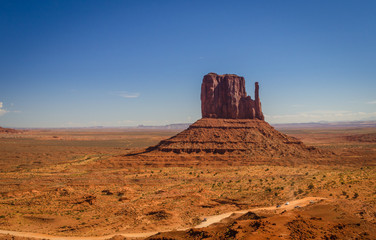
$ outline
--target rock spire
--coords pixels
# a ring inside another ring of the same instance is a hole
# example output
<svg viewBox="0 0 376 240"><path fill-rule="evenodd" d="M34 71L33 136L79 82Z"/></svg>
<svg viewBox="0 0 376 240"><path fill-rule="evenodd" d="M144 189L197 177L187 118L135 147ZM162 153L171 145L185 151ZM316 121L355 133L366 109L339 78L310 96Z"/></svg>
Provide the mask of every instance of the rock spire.
<svg viewBox="0 0 376 240"><path fill-rule="evenodd" d="M202 117L207 118L241 119L257 119L264 120L264 118L261 107L261 103L259 97L259 86L257 81L255 84L255 100L251 99L251 97L247 95L245 88L245 78L234 74L229 74L219 75L215 73L210 73L205 75L201 86L201 103Z"/></svg>

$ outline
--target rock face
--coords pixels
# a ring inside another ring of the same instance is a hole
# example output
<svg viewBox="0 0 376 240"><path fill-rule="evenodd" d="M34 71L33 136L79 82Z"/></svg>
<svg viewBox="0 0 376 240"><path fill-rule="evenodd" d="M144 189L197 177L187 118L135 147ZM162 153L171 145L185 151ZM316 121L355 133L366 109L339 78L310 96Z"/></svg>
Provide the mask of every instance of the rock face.
<svg viewBox="0 0 376 240"><path fill-rule="evenodd" d="M257 119L264 120L264 118L261 107L261 103L259 97L259 86L257 82L255 84L255 100L252 100L250 96L247 96L245 88L245 81L244 77L241 77L234 74L229 74L219 75L215 73L210 73L205 75L201 86L201 103L202 117L207 118L241 119Z"/></svg>
<svg viewBox="0 0 376 240"><path fill-rule="evenodd" d="M226 161L242 164L263 164L272 162L276 164L295 164L296 158L301 162L311 163L313 155L317 159L324 155L321 151L312 147L307 147L300 141L277 131L264 120L259 97L259 84L255 83L255 100L246 94L244 78L233 74L219 75L211 73L204 76L201 92L202 108L202 118L191 125L187 129L168 139L163 140L156 145L143 150L127 154L130 160L127 164L138 164L142 162L149 164L161 164L175 166L184 165L188 162L192 164L205 164L205 161L211 161L215 164L222 164Z"/></svg>

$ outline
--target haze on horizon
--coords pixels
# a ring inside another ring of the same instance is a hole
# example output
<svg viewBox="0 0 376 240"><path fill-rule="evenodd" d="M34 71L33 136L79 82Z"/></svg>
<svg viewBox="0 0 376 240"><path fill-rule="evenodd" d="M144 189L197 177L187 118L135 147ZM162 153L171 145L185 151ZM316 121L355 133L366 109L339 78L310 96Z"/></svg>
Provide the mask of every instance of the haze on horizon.
<svg viewBox="0 0 376 240"><path fill-rule="evenodd" d="M200 89L203 76L211 71L219 74L232 73L245 77L247 93L253 98L254 82L260 82L260 97L266 120L271 123L376 120L376 1L162 1L12 1L2 0L0 6L0 127L68 127L162 125L176 123L193 122L201 117Z"/></svg>

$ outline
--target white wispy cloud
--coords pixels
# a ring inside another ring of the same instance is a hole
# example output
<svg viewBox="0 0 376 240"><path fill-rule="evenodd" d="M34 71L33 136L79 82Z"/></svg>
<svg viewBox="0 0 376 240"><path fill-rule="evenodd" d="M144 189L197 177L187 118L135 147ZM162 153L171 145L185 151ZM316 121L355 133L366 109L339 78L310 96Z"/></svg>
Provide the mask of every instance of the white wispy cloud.
<svg viewBox="0 0 376 240"><path fill-rule="evenodd" d="M120 97L127 98L138 98L140 95L140 93L136 92L119 91L118 91L114 92L112 92L112 94Z"/></svg>
<svg viewBox="0 0 376 240"><path fill-rule="evenodd" d="M351 121L368 120L372 120L376 119L376 112L363 112L341 111L334 110L332 111L316 111L304 112L295 114L277 115L266 115L266 120L272 123L298 123L308 122L331 121Z"/></svg>
<svg viewBox="0 0 376 240"><path fill-rule="evenodd" d="M3 108L3 102L0 102L0 116L3 115L8 112L8 111Z"/></svg>
<svg viewBox="0 0 376 240"><path fill-rule="evenodd" d="M376 100L372 101L366 103L368 104L376 104Z"/></svg>

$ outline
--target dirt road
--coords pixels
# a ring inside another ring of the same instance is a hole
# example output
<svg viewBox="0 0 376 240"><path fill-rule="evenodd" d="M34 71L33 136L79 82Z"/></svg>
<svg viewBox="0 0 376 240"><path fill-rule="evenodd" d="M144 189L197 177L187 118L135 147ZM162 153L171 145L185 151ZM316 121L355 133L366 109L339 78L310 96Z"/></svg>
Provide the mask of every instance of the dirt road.
<svg viewBox="0 0 376 240"><path fill-rule="evenodd" d="M72 237L56 236L45 234L27 232L0 230L0 234L9 234L14 236L23 237L31 237L40 239L61 240L103 240L108 239L116 235L121 235L125 237L134 238L145 238L157 234L158 232L131 233L119 232L110 235L95 237ZM233 214L242 214L246 213L250 211L269 210L275 210L278 208L275 206L268 207L262 207L244 210L230 212L218 215L208 216L202 218L207 220L194 227L195 228L201 228L206 227L212 224L221 222L224 219L229 217ZM324 198L314 197L307 197L307 198L291 201L290 201L288 205L282 205L278 210L290 210L298 206L303 207L310 204L311 200L315 202L320 200L324 200ZM177 229L180 230L188 230L186 229Z"/></svg>
<svg viewBox="0 0 376 240"><path fill-rule="evenodd" d="M226 218L230 217L233 214L244 214L250 211L269 210L275 210L278 208L275 206L272 206L268 207L262 207L244 210L225 213L223 214L211 216L207 216L205 221L194 227L195 228L201 228L206 227L212 224L217 223L221 221ZM322 200L325 198L312 197L308 197L306 198L292 201L287 205L283 204L282 206L277 209L282 210L290 210L298 206L302 207L308 205L312 201L316 202L317 201Z"/></svg>

